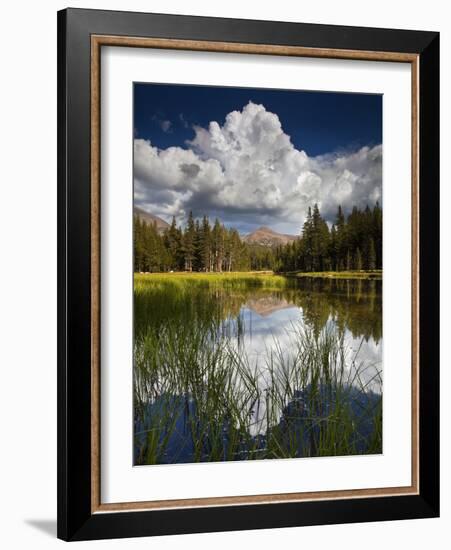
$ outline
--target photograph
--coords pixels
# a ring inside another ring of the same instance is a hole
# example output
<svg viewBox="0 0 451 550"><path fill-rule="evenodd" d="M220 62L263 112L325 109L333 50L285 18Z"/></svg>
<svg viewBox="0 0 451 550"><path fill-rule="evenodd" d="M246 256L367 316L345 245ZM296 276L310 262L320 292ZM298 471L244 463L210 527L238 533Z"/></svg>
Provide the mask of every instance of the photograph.
<svg viewBox="0 0 451 550"><path fill-rule="evenodd" d="M133 158L133 264L130 268L133 286L133 466L191 463L377 455L383 453L383 94L305 90L248 88L133 82L133 128L129 128Z"/></svg>
<svg viewBox="0 0 451 550"><path fill-rule="evenodd" d="M404 543L406 528L419 548L426 541L411 531L419 519L440 516L440 195L440 33L431 17L390 8L363 13L330 3L330 15L274 11L271 18L251 10L215 14L208 2L195 13L172 13L75 8L59 9L57 19L57 413L57 538L67 541L160 537L186 535L199 547L198 541L227 540L234 530L270 546L289 528L310 527L301 534L315 544L318 525L336 547L334 524L340 524L347 547L375 522L390 523ZM8 203L30 206L47 222L32 198ZM55 125L48 121L46 138L32 144L51 143ZM28 47L24 66L29 82L34 82ZM41 257L41 246L17 248L19 257L26 250ZM30 278L19 258L14 276ZM24 155L17 138L12 141L22 167ZM48 382L33 360L29 362L39 379ZM40 197L43 189L31 178L35 195ZM29 157L32 171L42 162ZM380 537L366 537L380 547ZM38 313L50 311L47 300ZM395 539L390 531L381 544Z"/></svg>

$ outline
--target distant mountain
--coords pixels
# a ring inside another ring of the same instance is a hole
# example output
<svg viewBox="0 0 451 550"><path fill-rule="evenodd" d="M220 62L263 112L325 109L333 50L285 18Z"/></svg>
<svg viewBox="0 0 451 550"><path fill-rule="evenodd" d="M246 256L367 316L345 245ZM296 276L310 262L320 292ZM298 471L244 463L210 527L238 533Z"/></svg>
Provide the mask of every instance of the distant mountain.
<svg viewBox="0 0 451 550"><path fill-rule="evenodd" d="M152 224L156 224L157 229L159 233L164 233L170 226L170 224L160 218L141 209L135 206L133 207L134 215L136 215L143 221L147 224L151 225Z"/></svg>
<svg viewBox="0 0 451 550"><path fill-rule="evenodd" d="M297 238L296 236L278 233L270 228L262 226L257 229L251 233L243 237L243 241L249 244L255 244L268 247L274 247L287 244L296 240Z"/></svg>

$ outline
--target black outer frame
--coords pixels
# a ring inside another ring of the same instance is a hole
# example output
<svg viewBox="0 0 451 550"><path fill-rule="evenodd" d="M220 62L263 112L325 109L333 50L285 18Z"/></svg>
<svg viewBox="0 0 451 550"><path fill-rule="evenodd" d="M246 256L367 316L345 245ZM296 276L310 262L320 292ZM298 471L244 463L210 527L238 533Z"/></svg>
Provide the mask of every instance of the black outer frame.
<svg viewBox="0 0 451 550"><path fill-rule="evenodd" d="M439 33L429 32L337 26L77 9L58 11L58 537L65 540L80 540L235 530L434 517L439 513ZM419 467L420 495L304 502L125 512L91 514L91 309L90 148L90 34L216 41L419 54L420 58L419 104L420 108L419 129L420 162L419 183L420 272L419 281L420 329L420 362Z"/></svg>

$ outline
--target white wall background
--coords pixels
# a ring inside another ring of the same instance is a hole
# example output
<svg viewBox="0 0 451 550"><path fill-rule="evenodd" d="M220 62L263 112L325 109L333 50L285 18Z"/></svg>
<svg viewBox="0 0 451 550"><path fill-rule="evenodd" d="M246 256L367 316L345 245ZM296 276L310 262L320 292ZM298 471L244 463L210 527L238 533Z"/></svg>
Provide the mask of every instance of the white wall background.
<svg viewBox="0 0 451 550"><path fill-rule="evenodd" d="M0 541L3 548L52 548L62 544L56 537L56 11L68 5L61 1L32 2L6 3L2 8L0 110L0 259L0 358L1 371L0 394ZM225 4L204 0L104 1L72 1L71 7L82 7L337 24L435 30L441 32L442 244L442 313L450 307L450 253L451 217L447 211L451 203L449 151L451 147L450 112L451 22L446 3L440 0L412 0L408 3L383 0L369 4L360 0L327 1L303 3L290 0L256 1L228 0ZM451 459L451 401L447 396L451 381L448 362L442 349L442 519L212 534L83 543L83 547L143 548L151 542L154 549L192 549L257 547L261 549L289 546L367 550L401 546L411 549L443 548L445 540L450 539L451 505L450 467ZM442 314L442 341L446 343L451 330L450 321Z"/></svg>

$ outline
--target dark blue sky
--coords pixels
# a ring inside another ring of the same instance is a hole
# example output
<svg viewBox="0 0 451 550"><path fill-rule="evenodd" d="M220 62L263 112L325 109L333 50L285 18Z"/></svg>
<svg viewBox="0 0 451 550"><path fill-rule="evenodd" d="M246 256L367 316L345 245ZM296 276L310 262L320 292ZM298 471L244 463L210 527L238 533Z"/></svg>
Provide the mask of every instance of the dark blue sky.
<svg viewBox="0 0 451 550"><path fill-rule="evenodd" d="M245 233L264 225L282 233L297 234L310 207L318 203L322 216L331 223L335 218L338 205L347 213L355 206L372 205L382 197L382 95L264 89L135 83L134 88L134 203L169 222L175 216L178 224L185 223L190 211L196 217L208 216ZM225 117L233 111L237 113L225 124ZM211 121L217 123L209 129Z"/></svg>
<svg viewBox="0 0 451 550"><path fill-rule="evenodd" d="M234 110L240 111L250 101L264 105L267 110L278 115L285 133L289 135L296 149L304 149L309 156L315 156L326 153L355 150L366 145L371 146L382 142L382 95L243 88L135 83L134 88L134 127L135 137L149 139L153 145L161 149L173 146L186 147L185 141L194 138L192 124L207 127L210 121L214 120L222 125L227 114Z"/></svg>

